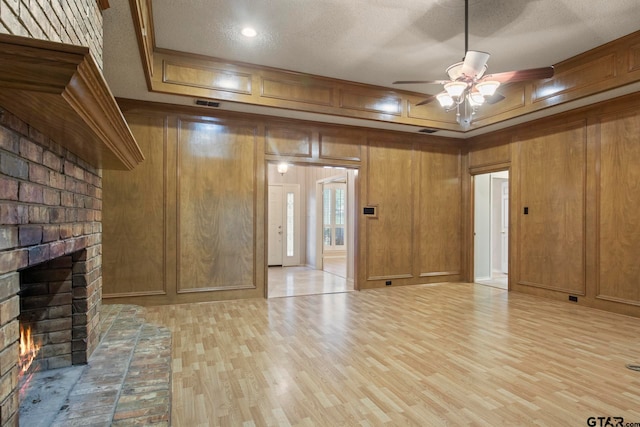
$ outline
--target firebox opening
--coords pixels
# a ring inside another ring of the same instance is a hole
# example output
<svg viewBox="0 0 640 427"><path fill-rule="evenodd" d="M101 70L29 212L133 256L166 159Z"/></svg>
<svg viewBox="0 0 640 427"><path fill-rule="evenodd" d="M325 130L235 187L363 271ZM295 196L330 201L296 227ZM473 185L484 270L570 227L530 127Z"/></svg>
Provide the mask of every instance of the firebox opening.
<svg viewBox="0 0 640 427"><path fill-rule="evenodd" d="M40 350L30 356L21 355L20 365L23 376L32 372L67 367L74 364L73 351L75 321L86 319L86 312L82 314L82 308L86 306L86 300L74 300L74 293L79 294L84 293L74 287L74 272L79 274L80 265L76 262L86 257L86 250L82 250L20 271L20 314L18 318L21 332L21 350L34 352L32 345ZM33 358L30 367L23 366L29 358ZM33 344L25 342L29 334Z"/></svg>

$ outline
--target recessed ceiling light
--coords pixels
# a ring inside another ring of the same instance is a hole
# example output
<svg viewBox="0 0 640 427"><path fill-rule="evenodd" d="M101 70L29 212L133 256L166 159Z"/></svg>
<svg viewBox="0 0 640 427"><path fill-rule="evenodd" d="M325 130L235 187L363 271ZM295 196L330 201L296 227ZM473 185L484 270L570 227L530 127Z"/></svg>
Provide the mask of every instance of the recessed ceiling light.
<svg viewBox="0 0 640 427"><path fill-rule="evenodd" d="M257 35L257 31L253 28L250 27L246 27L242 29L241 33L246 37L247 37L251 38L256 36Z"/></svg>

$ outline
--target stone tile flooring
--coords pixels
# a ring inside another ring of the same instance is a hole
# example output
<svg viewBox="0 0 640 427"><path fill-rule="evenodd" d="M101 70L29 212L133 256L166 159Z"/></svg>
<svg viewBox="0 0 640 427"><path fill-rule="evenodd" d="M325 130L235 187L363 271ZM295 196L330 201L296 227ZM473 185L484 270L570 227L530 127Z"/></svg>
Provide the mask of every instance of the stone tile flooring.
<svg viewBox="0 0 640 427"><path fill-rule="evenodd" d="M20 424L26 426L68 427L79 426L170 426L171 390L171 335L168 329L145 323L143 307L128 305L103 305L101 311L101 342L85 365L35 373L22 398Z"/></svg>

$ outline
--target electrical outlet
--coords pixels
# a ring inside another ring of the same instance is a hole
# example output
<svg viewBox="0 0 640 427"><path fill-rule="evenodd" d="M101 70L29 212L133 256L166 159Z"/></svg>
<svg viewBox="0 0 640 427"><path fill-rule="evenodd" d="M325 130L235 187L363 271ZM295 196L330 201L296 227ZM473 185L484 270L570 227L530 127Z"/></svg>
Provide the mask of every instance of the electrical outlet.
<svg viewBox="0 0 640 427"><path fill-rule="evenodd" d="M567 298L569 298L569 301L574 302L578 302L578 297L576 296L571 295Z"/></svg>
<svg viewBox="0 0 640 427"><path fill-rule="evenodd" d="M385 284L386 286L390 286L392 285L392 281L391 280L387 280Z"/></svg>

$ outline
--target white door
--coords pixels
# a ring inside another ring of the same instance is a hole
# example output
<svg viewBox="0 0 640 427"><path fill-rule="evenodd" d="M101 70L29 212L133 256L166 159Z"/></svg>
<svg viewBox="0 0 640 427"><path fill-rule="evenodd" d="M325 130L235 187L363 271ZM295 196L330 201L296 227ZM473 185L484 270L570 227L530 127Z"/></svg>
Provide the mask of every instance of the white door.
<svg viewBox="0 0 640 427"><path fill-rule="evenodd" d="M300 265L300 217L299 188L299 184L283 184L281 185L269 185L268 204L268 266L274 266L278 265L285 266Z"/></svg>
<svg viewBox="0 0 640 427"><path fill-rule="evenodd" d="M502 260L501 264L503 273L508 274L508 235L509 213L509 190L508 181L502 182L502 203L501 216L502 220L501 223L502 249L501 247Z"/></svg>
<svg viewBox="0 0 640 427"><path fill-rule="evenodd" d="M283 187L279 185L269 185L268 202L268 266L283 265L283 218Z"/></svg>

